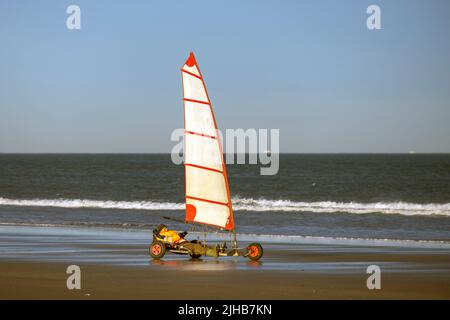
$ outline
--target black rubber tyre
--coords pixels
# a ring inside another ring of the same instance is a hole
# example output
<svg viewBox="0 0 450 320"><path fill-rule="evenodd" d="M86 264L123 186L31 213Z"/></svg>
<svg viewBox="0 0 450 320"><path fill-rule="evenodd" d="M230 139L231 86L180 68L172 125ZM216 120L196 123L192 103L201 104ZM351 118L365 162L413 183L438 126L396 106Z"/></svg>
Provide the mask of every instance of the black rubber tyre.
<svg viewBox="0 0 450 320"><path fill-rule="evenodd" d="M160 259L161 258L165 255L166 249L165 244L160 241L155 241L150 245L149 252L152 258L156 259Z"/></svg>
<svg viewBox="0 0 450 320"><path fill-rule="evenodd" d="M247 256L250 260L254 261L258 261L263 255L263 250L262 246L258 243L252 243L247 246L248 253Z"/></svg>

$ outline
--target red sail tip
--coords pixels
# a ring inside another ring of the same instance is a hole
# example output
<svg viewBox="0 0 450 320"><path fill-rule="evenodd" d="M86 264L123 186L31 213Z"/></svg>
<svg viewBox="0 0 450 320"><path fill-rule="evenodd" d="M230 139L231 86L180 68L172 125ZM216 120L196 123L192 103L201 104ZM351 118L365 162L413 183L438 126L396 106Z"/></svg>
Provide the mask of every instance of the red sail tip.
<svg viewBox="0 0 450 320"><path fill-rule="evenodd" d="M196 65L196 62L193 52L190 52L190 55L185 64L190 67L194 67L192 66Z"/></svg>

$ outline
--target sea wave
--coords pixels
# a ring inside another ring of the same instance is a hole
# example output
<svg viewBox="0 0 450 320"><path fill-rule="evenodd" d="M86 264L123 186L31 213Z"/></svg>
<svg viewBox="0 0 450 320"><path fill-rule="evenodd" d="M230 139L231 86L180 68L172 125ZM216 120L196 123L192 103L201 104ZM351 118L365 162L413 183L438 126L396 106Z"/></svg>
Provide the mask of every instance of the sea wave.
<svg viewBox="0 0 450 320"><path fill-rule="evenodd" d="M182 210L185 206L181 203L162 202L152 201L123 201L101 200L75 199L9 199L0 197L0 205L34 207L49 207L72 208L89 208L112 209L122 209L145 210Z"/></svg>
<svg viewBox="0 0 450 320"><path fill-rule="evenodd" d="M232 202L237 210L260 211L275 211L298 212L333 213L339 212L359 214L370 213L398 214L405 215L435 215L450 216L450 203L437 204L435 203L422 204L402 202L382 202L370 203L348 202L323 201L311 202L297 202L289 200L272 200L244 198L239 198Z"/></svg>
<svg viewBox="0 0 450 320"><path fill-rule="evenodd" d="M376 213L408 215L406 216L421 215L428 216L432 215L445 216L450 216L450 203L439 204L435 203L422 204L402 202L382 202L370 203L348 202L323 201L313 202L299 202L288 200L277 200L242 198L232 198L234 211L248 211L265 212L270 211L293 212L336 213L350 213L357 214ZM184 210L184 204L182 203L151 201L125 201L74 199L10 199L0 197L0 205L9 206L40 207L83 208L115 209L134 210Z"/></svg>

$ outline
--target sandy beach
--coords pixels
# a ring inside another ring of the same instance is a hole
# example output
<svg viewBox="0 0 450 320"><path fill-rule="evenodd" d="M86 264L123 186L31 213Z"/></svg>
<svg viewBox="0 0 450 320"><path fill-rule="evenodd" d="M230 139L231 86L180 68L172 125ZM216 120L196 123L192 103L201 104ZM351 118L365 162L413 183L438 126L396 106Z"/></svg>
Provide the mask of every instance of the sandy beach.
<svg viewBox="0 0 450 320"><path fill-rule="evenodd" d="M0 299L450 299L450 254L448 249L427 245L420 247L348 245L336 244L310 244L264 243L265 255L261 262L253 263L243 258L189 260L184 256L168 255L159 261L151 260L147 253L147 243L150 238L146 231L121 231L96 229L1 226L0 231ZM81 290L68 290L66 286L66 267L73 264L81 266ZM366 267L374 264L381 267L381 290L368 290L366 284L367 276Z"/></svg>

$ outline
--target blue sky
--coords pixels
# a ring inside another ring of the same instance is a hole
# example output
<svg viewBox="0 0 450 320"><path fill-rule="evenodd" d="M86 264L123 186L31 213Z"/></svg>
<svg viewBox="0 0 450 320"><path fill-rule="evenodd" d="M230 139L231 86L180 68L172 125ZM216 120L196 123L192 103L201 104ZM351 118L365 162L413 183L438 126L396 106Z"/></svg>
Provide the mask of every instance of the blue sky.
<svg viewBox="0 0 450 320"><path fill-rule="evenodd" d="M195 53L205 79L220 128L279 128L281 152L450 152L450 2L446 1L262 1L0 1L0 152L170 152L174 143L169 140L172 130L183 125L180 76L179 69L192 49ZM371 4L380 5L382 30L369 31L366 27L366 7ZM69 31L66 27L66 9L71 3L81 7L81 31Z"/></svg>

